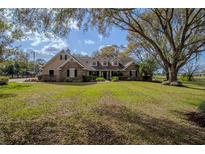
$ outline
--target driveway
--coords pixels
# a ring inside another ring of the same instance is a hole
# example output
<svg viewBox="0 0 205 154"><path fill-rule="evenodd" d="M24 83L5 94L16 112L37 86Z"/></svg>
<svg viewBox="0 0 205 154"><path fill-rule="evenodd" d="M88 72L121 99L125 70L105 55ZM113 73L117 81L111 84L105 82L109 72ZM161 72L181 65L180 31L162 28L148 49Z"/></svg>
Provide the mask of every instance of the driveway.
<svg viewBox="0 0 205 154"><path fill-rule="evenodd" d="M9 82L23 82L28 79L30 78L18 78L16 79L9 79Z"/></svg>

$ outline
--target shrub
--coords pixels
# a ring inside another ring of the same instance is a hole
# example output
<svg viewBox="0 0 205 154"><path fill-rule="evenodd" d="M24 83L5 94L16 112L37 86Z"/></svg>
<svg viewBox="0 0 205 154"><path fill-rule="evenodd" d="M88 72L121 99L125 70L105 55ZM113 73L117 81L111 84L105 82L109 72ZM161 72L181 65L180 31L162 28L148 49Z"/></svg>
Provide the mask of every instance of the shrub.
<svg viewBox="0 0 205 154"><path fill-rule="evenodd" d="M199 106L199 110L204 113L205 113L205 102L202 102Z"/></svg>
<svg viewBox="0 0 205 154"><path fill-rule="evenodd" d="M83 76L83 82L88 82L95 81L95 78L97 77L91 76Z"/></svg>
<svg viewBox="0 0 205 154"><path fill-rule="evenodd" d="M7 77L0 77L0 85L7 85L9 80L9 78Z"/></svg>
<svg viewBox="0 0 205 154"><path fill-rule="evenodd" d="M113 76L111 80L115 82L115 81L119 81L119 77L115 76Z"/></svg>
<svg viewBox="0 0 205 154"><path fill-rule="evenodd" d="M163 80L162 85L170 85L170 82L168 81L164 81Z"/></svg>
<svg viewBox="0 0 205 154"><path fill-rule="evenodd" d="M43 75L38 75L37 77L39 81L42 81L43 79Z"/></svg>
<svg viewBox="0 0 205 154"><path fill-rule="evenodd" d="M97 76L96 81L105 81L105 78L103 77L98 77Z"/></svg>
<svg viewBox="0 0 205 154"><path fill-rule="evenodd" d="M188 76L186 74L182 74L180 77L180 80L183 81L188 81Z"/></svg>

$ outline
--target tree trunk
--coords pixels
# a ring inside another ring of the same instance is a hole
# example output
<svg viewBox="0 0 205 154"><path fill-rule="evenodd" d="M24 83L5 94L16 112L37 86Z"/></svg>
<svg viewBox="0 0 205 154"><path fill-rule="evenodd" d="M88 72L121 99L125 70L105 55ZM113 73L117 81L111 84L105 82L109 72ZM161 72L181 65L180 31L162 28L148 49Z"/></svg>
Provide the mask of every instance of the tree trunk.
<svg viewBox="0 0 205 154"><path fill-rule="evenodd" d="M170 80L169 79L169 74L168 67L164 66L164 70L166 77L166 81Z"/></svg>
<svg viewBox="0 0 205 154"><path fill-rule="evenodd" d="M188 81L192 81L192 75L188 75Z"/></svg>
<svg viewBox="0 0 205 154"><path fill-rule="evenodd" d="M172 82L177 82L177 75L178 71L174 66L170 66L172 67L168 68L169 74L169 80L170 84Z"/></svg>
<svg viewBox="0 0 205 154"><path fill-rule="evenodd" d="M166 81L170 80L169 79L169 72L166 72Z"/></svg>

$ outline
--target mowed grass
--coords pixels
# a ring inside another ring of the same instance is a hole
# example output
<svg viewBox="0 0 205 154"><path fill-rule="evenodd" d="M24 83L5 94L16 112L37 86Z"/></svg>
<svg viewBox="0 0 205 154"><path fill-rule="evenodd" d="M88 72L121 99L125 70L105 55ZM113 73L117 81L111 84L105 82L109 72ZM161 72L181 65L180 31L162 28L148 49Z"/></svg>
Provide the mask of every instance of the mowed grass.
<svg viewBox="0 0 205 154"><path fill-rule="evenodd" d="M185 87L174 87L161 85L160 83L142 82L136 82L131 82L88 83L11 83L6 86L0 86L0 144L205 144L205 128L199 126L193 122L188 120L186 113L196 112L201 104L205 103L205 83L185 83Z"/></svg>

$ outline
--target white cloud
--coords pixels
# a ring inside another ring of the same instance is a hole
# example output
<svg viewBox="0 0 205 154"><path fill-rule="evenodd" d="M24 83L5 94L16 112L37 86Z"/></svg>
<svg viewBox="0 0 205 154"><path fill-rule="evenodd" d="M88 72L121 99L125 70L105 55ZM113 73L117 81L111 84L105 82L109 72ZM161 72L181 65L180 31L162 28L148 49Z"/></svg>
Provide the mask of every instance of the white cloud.
<svg viewBox="0 0 205 154"><path fill-rule="evenodd" d="M57 40L53 40L42 48L42 51L47 52L55 52L55 53L60 51L61 50L70 47L65 43L67 42L63 39L55 39Z"/></svg>
<svg viewBox="0 0 205 154"><path fill-rule="evenodd" d="M50 56L54 56L55 54L51 52L46 51L39 49L39 50L32 48L27 48L26 51L27 53L31 54L31 52L34 52L40 55ZM31 55L30 54L30 56L31 56Z"/></svg>
<svg viewBox="0 0 205 154"><path fill-rule="evenodd" d="M78 22L74 20L70 20L68 24L71 30L72 29L79 30L79 28L77 23Z"/></svg>
<svg viewBox="0 0 205 154"><path fill-rule="evenodd" d="M37 38L36 39L36 40L31 43L31 46L37 46L41 43L41 39Z"/></svg>
<svg viewBox="0 0 205 154"><path fill-rule="evenodd" d="M55 37L51 34L49 38L44 36L42 36L38 33L33 33L27 32L30 33L29 37L26 38L25 41L28 40L33 42L29 45L31 46L24 49L29 53L32 51L35 51L37 53L38 57L40 57L48 59L53 56L58 52L63 49L67 49L69 46L66 41L65 39L59 37ZM45 43L40 46L38 45L42 43ZM31 37L32 36L34 37Z"/></svg>
<svg viewBox="0 0 205 154"><path fill-rule="evenodd" d="M88 55L89 54L83 51L81 51L80 54L86 56L84 55Z"/></svg>
<svg viewBox="0 0 205 154"><path fill-rule="evenodd" d="M91 40L84 40L84 43L88 45L92 45L96 43L95 42Z"/></svg>

